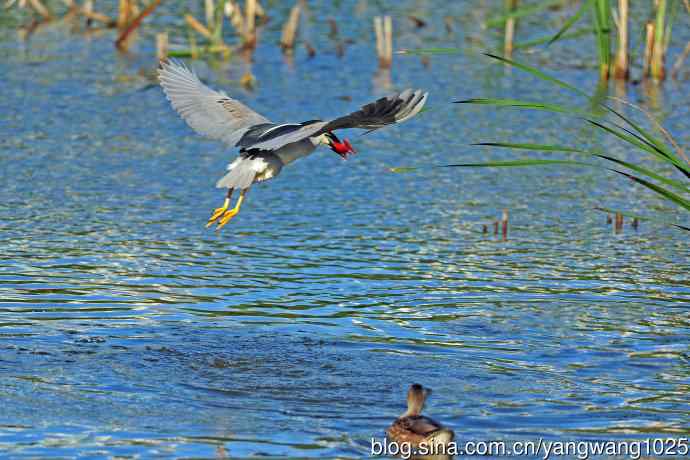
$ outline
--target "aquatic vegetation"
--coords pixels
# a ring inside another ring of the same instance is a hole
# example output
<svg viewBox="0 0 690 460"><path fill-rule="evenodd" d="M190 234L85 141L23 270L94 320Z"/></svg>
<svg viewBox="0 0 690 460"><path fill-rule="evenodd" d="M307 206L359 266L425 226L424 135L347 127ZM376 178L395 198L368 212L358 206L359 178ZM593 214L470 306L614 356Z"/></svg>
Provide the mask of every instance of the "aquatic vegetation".
<svg viewBox="0 0 690 460"><path fill-rule="evenodd" d="M486 24L487 27L505 26L503 55L510 58L514 49L527 48L544 44L548 45L560 40L580 37L593 31L598 57L598 66L600 78L605 81L612 77L618 79L629 79L631 61L629 46L629 39L631 32L629 28L629 0L618 0L616 9L612 0L582 0L576 12L566 20L556 34L524 43L514 43L515 27L515 20L541 13L548 8L563 6L564 2L547 0L536 4L524 5L518 8L516 1L506 0L506 13L499 17L490 19ZM642 76L651 78L658 82L666 77L665 61L670 41L673 21L676 15L679 2L668 2L664 0L656 0L648 2L652 6L651 13L654 19L646 23L645 28L646 45L644 54ZM591 18L591 26L571 31L574 25L580 23L585 16ZM615 59L612 59L612 36L615 29L616 35L616 44ZM690 51L682 53L676 62L682 62ZM686 2L685 6L690 14L690 7ZM690 43L685 48L690 49Z"/></svg>
<svg viewBox="0 0 690 460"><path fill-rule="evenodd" d="M598 52L600 76L602 80L607 80L611 75L615 78L626 80L629 76L630 58L628 49L629 43L629 0L618 0L618 9L615 9L611 0L584 0L577 13L567 20L561 29L548 43L552 43L561 38L568 29L578 22L587 8L591 10L591 14ZM646 23L645 28L646 43L643 64L643 77L648 77L658 81L664 80L666 74L665 64L667 51L670 43L673 20L676 15L678 2L671 2L670 9L666 0L656 0L651 3L654 20ZM612 19L615 24L617 31L617 48L615 62L612 69L611 64L611 49ZM690 14L690 7L686 2L686 7Z"/></svg>
<svg viewBox="0 0 690 460"><path fill-rule="evenodd" d="M389 69L392 64L392 58L393 50L392 40L393 32L392 19L390 16L380 17L378 16L374 18L374 26L376 37L376 48L379 64L379 68L384 69Z"/></svg>
<svg viewBox="0 0 690 460"><path fill-rule="evenodd" d="M299 1L290 11L287 21L283 27L280 42L280 44L284 52L292 52L294 49L295 40L301 15L302 6Z"/></svg>
<svg viewBox="0 0 690 460"><path fill-rule="evenodd" d="M612 136L658 161L659 165L653 169L640 163L635 163L614 157L602 148L588 149L565 145L543 144L520 142L482 142L475 145L550 153L569 153L604 160L604 164L568 159L519 158L514 160L474 163L451 164L440 167L519 167L552 165L593 167L606 169L629 179L655 193L690 213L690 162L682 149L662 126L648 114L653 123L664 138L658 137L606 102L592 100L596 110L584 110L574 107L549 102L508 99L474 98L455 102L461 104L477 104L503 108L514 108L545 111L577 117L600 132ZM491 58L527 72L536 77L565 89L581 98L590 99L585 92L534 67L498 56L487 54ZM416 168L393 168L393 172L408 172ZM682 177L678 178L667 172L669 166ZM673 223L671 225L690 231L690 227ZM628 106L637 107L628 102L620 101Z"/></svg>
<svg viewBox="0 0 690 460"><path fill-rule="evenodd" d="M138 14L127 20L123 28L116 41L116 46L120 49L127 49L127 39L133 31L139 27L144 18L152 13L157 8L161 1L162 0L151 0L145 9Z"/></svg>

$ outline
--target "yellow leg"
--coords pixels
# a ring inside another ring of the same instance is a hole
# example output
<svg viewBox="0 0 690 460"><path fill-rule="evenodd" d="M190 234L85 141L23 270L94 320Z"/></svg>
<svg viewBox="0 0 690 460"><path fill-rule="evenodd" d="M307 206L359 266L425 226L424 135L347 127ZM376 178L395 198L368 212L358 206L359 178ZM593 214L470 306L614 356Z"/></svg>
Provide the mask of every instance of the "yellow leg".
<svg viewBox="0 0 690 460"><path fill-rule="evenodd" d="M224 226L235 216L239 213L241 205L244 200L245 195L248 189L244 189L240 191L240 195L234 208L225 212L219 221L218 225L215 230L220 230Z"/></svg>
<svg viewBox="0 0 690 460"><path fill-rule="evenodd" d="M228 209L233 191L231 187L227 193L226 198L222 207L215 209L212 215L209 219L205 227L208 228Z"/></svg>

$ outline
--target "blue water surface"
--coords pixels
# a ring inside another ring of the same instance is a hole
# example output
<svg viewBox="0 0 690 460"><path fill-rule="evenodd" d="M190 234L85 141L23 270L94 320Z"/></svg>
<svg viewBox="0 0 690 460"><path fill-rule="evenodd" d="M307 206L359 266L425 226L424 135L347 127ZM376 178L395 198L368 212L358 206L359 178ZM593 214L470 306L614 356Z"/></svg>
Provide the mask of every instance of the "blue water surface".
<svg viewBox="0 0 690 460"><path fill-rule="evenodd" d="M501 46L501 31L481 26L504 2L409 2L310 2L299 37L317 50L311 59L302 45L287 59L276 45L290 4L267 2L271 20L263 27L253 63L236 56L226 62L197 60L190 64L209 85L223 89L278 122L335 117L385 94L412 86L429 90L429 110L405 124L367 135L346 133L360 153L345 162L325 148L285 169L279 178L252 188L239 216L218 234L203 227L211 211L222 202L224 192L213 187L235 152L195 134L174 114L155 81L154 33L168 30L173 47L187 41L182 12L204 16L196 2L167 3L148 21L127 54L114 51L115 31L85 34L82 25L60 20L40 27L25 41L16 29L28 21L25 13L8 12L0 32L0 389L0 452L13 457L256 457L363 458L391 421L404 411L405 389L415 381L434 389L426 411L456 431L459 440L565 440L687 437L690 431L690 255L687 232L647 220L616 234L596 206L617 208L687 225L687 213L646 189L598 168L559 166L528 168L432 169L432 165L532 157L571 157L470 146L477 141L504 141L596 146L617 157L660 167L640 153L572 117L449 103L474 96L550 100L587 109L588 101L515 69L511 72L480 54ZM689 96L686 70L658 88L647 84L611 85L610 95L622 95L658 116L680 144L688 145ZM515 55L593 94L597 85L593 39L586 37ZM426 57L396 55L391 73L377 71L371 18L384 12L395 16L395 49L457 46L461 53ZM680 17L668 55L677 57L690 35ZM541 18L521 21L518 33L525 41L540 35ZM508 239L493 235L493 224L507 208L510 220ZM553 31L572 10L544 12ZM253 92L238 82L249 71L257 80ZM338 38L329 37L328 17L337 18ZM415 173L391 174L394 166L420 167ZM423 18L428 25L418 30L407 15ZM646 116L627 110L647 127ZM235 41L231 26L226 27L227 42Z"/></svg>

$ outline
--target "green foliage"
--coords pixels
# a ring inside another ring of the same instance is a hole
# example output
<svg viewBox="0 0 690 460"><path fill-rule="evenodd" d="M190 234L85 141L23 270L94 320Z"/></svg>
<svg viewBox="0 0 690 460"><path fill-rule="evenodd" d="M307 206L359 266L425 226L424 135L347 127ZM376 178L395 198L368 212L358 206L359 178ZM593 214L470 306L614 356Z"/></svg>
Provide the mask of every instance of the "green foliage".
<svg viewBox="0 0 690 460"><path fill-rule="evenodd" d="M558 32L550 39L548 43L549 45L562 38L569 29L583 16L589 1L583 1L575 15L571 16L564 24Z"/></svg>
<svg viewBox="0 0 690 460"><path fill-rule="evenodd" d="M444 165L440 167L510 167L562 165L604 168L625 177L655 193L686 211L690 211L690 165L681 150L674 148L601 100L595 99L590 100L597 110L590 112L549 102L508 99L475 98L454 102L487 105L499 108L514 108L530 110L542 110L581 118L602 133L613 137L645 153L663 165L671 166L682 175L682 180L671 177L664 173L667 168L654 169L617 158L605 153L602 149L589 150L563 145L507 142L484 142L477 145L552 153L558 152L589 156L604 160L604 163L591 163L564 159L558 160L523 158L515 160ZM491 58L520 69L538 78L570 91L579 97L587 97L585 92L534 67L495 55L487 54ZM393 168L394 172L410 172L415 168ZM608 119L613 117L623 124L618 124ZM690 230L688 227L672 224L679 228Z"/></svg>

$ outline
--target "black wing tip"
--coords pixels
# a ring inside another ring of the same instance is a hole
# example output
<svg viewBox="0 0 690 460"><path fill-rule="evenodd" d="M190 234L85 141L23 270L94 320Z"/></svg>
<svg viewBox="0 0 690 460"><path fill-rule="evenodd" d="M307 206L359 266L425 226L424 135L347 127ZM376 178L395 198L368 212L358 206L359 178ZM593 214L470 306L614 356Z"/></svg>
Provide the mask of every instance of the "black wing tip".
<svg viewBox="0 0 690 460"><path fill-rule="evenodd" d="M317 123L321 122L324 120L316 119L311 119L313 120L308 120L301 123L300 124L302 127Z"/></svg>

